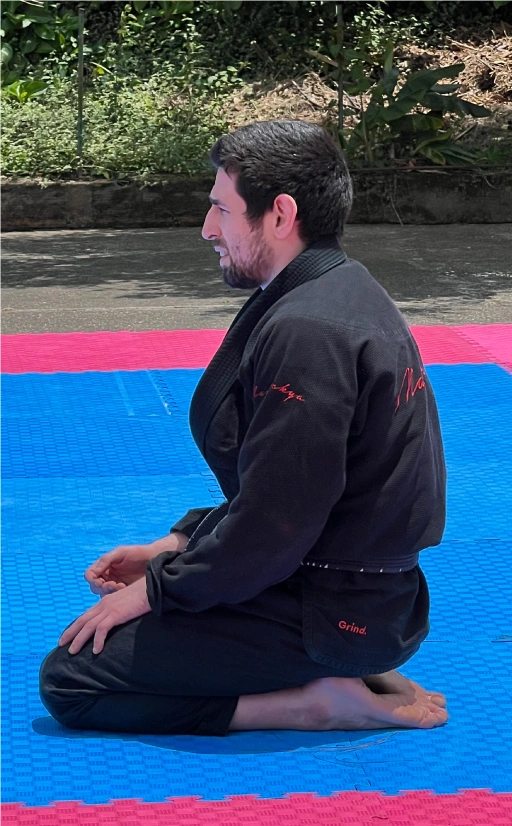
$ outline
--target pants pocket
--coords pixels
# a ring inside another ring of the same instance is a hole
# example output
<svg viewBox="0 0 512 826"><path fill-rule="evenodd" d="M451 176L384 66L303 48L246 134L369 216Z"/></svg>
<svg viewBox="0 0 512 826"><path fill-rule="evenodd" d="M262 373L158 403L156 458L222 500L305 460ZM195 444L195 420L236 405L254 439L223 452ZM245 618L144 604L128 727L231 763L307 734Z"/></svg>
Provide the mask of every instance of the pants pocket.
<svg viewBox="0 0 512 826"><path fill-rule="evenodd" d="M364 574L349 572L334 572L327 578L324 569L313 572L303 580L303 642L308 655L318 663L347 671L354 677L387 671L402 665L416 652L428 633L428 618L429 602L427 585L420 568L398 574Z"/></svg>

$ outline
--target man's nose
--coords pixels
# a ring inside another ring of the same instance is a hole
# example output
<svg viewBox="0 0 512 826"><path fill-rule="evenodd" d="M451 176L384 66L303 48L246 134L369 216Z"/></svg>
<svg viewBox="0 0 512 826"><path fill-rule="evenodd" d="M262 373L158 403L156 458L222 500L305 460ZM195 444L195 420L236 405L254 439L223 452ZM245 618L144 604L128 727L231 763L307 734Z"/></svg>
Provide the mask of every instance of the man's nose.
<svg viewBox="0 0 512 826"><path fill-rule="evenodd" d="M203 239L211 241L218 237L219 237L218 227L216 224L213 213L213 207L211 207L206 216L203 224L202 231L202 235Z"/></svg>

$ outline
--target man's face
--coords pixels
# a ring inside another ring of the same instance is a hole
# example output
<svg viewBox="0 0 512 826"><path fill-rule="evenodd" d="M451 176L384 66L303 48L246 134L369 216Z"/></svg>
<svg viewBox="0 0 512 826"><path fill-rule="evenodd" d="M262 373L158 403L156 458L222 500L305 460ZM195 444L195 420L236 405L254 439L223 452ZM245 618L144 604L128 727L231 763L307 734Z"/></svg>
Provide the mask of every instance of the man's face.
<svg viewBox="0 0 512 826"><path fill-rule="evenodd" d="M215 183L210 195L211 207L205 219L202 231L203 238L212 242L219 255L224 281L232 288L252 289L270 281L274 260L274 254L265 237L264 221L252 228L245 216L246 203L236 191L235 182L223 169L218 169Z"/></svg>

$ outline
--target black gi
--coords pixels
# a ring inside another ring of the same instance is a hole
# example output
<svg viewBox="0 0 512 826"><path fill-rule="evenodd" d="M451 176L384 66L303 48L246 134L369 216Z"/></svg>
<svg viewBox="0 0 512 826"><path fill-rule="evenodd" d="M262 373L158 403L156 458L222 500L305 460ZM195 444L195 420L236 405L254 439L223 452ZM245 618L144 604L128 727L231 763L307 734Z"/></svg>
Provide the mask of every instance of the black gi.
<svg viewBox="0 0 512 826"><path fill-rule="evenodd" d="M41 668L41 697L51 712L65 724L77 727L143 732L225 734L240 696L295 686L323 676L360 676L387 671L408 661L428 633L428 590L418 563L419 550L440 543L444 526L446 475L436 403L414 339L397 307L361 264L348 259L334 239L312 244L264 289L258 289L240 311L197 388L191 404L190 423L195 441L219 482L227 501L221 507L192 510L172 528L191 537L185 553L163 553L148 564L147 584L152 613L112 630L102 653L92 656L92 641L72 658L64 648L51 653Z"/></svg>

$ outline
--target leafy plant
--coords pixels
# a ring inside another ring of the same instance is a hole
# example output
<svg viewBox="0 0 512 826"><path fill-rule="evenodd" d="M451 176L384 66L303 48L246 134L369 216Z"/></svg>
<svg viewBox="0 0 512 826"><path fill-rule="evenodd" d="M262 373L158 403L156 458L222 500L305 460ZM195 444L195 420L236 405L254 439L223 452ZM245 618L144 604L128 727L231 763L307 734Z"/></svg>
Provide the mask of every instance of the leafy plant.
<svg viewBox="0 0 512 826"><path fill-rule="evenodd" d="M448 67L407 73L400 84L400 70L393 66L393 45L389 43L380 79L375 83L364 71L364 54L354 63L346 90L348 94L359 98L359 107L351 105L349 109L359 117L355 127L338 131L338 137L349 156L362 159L369 164L381 164L386 157L393 160L399 157L413 158L418 154L436 164L469 164L477 160L478 153L457 145L457 121L467 116L478 118L492 116L491 111L456 95L460 83L443 84L438 81L456 78L464 68L464 64L456 64ZM369 93L366 105L363 95ZM338 65L336 61L329 59L330 64Z"/></svg>
<svg viewBox="0 0 512 826"><path fill-rule="evenodd" d="M3 38L2 55L2 64L3 68L2 85L9 86L35 67L48 55L61 56L76 53L77 41L75 35L78 28L78 16L67 9L59 10L61 4L44 2L40 0L28 0L24 2L17 0L2 3L2 15L0 27L0 34Z"/></svg>
<svg viewBox="0 0 512 826"><path fill-rule="evenodd" d="M44 93L48 85L44 81L32 80L23 81L18 80L4 88L4 91L6 95L15 99L21 103L38 96Z"/></svg>
<svg viewBox="0 0 512 826"><path fill-rule="evenodd" d="M398 154L414 157L419 155L439 165L473 163L477 157L475 153L456 144L457 128L447 120L447 116L452 115L456 120L469 115L475 118L486 117L492 114L490 110L459 97L456 93L459 87L458 83L444 84L439 81L456 78L464 68L464 64L457 64L447 67L409 73L397 92L400 71L392 65L392 52L390 52L381 79L371 88L369 103L360 113L359 121L353 130L347 144L347 153L355 155L362 151L366 160L371 163L386 152L392 159Z"/></svg>

